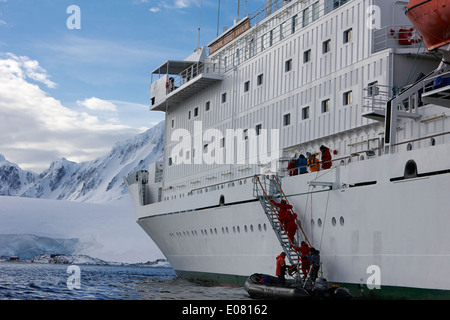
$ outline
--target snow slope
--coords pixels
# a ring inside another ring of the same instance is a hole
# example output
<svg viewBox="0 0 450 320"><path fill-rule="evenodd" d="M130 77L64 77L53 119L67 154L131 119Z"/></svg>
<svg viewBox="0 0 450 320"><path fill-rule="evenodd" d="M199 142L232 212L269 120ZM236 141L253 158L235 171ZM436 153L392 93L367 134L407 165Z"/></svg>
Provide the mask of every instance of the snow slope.
<svg viewBox="0 0 450 320"><path fill-rule="evenodd" d="M164 140L164 121L132 139L116 143L108 154L93 161L81 163L75 163L63 158L53 162L48 169L39 174L23 170L17 165L10 162L0 155L0 256L18 256L22 259L28 259L41 254L82 254L107 261L131 263L153 261L164 257L153 242L138 225L135 220L134 208L123 179L128 174L141 169L147 169L150 163L162 160Z"/></svg>
<svg viewBox="0 0 450 320"><path fill-rule="evenodd" d="M155 244L136 223L131 197L125 197L120 201L107 204L99 204L85 203L61 200L32 199L13 197L0 197L0 256L18 256L22 259L27 259L40 254L83 254L110 262L118 262L133 263L151 261L164 257Z"/></svg>

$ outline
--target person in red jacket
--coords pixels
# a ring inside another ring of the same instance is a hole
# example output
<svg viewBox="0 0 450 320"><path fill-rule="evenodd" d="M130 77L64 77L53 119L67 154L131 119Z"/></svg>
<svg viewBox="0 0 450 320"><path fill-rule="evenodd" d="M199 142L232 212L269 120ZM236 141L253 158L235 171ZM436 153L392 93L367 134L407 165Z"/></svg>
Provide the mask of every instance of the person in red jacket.
<svg viewBox="0 0 450 320"><path fill-rule="evenodd" d="M287 235L291 243L295 243L294 242L295 235L297 231L297 226L296 222L297 218L297 214L295 213L291 214L288 214L287 222L286 223Z"/></svg>
<svg viewBox="0 0 450 320"><path fill-rule="evenodd" d="M289 171L289 175L292 176L297 175L298 173L297 164L296 166L297 161L295 159L291 159L289 163L288 162L287 170Z"/></svg>
<svg viewBox="0 0 450 320"><path fill-rule="evenodd" d="M285 284L285 277L286 265L285 260L286 254L287 253L283 252L281 254L276 257L276 276L277 276L279 281L281 284Z"/></svg>
<svg viewBox="0 0 450 320"><path fill-rule="evenodd" d="M327 169L331 168L332 163L331 160L331 154L329 148L328 148L323 145L320 148L320 150L322 154L322 169Z"/></svg>
<svg viewBox="0 0 450 320"><path fill-rule="evenodd" d="M286 202L286 200L283 200L279 203L276 202L272 200L272 203L276 206L280 208L278 215L278 218L284 230L286 230L286 220L288 216L288 210L293 208L292 205L291 205Z"/></svg>
<svg viewBox="0 0 450 320"><path fill-rule="evenodd" d="M302 241L301 243L301 247L295 247L294 245L294 249L299 253L301 261L301 265L303 276L305 279L310 269L310 257L309 257L311 249L306 242Z"/></svg>

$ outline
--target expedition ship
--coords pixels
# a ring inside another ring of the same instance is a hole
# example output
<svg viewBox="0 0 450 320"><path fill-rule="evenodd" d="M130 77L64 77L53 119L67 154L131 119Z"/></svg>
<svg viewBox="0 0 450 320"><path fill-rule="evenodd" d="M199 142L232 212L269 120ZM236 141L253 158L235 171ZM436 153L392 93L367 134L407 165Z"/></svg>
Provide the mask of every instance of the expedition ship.
<svg viewBox="0 0 450 320"><path fill-rule="evenodd" d="M151 110L166 112L164 162L151 164L149 170L131 173L126 179L134 201L138 223L156 243L180 277L241 285L253 273L275 274L275 257L285 250L291 263L296 263L298 258L276 218L277 212L271 201L288 200L298 217L295 243L305 240L321 252L321 273L328 281L348 287L354 295L370 295L393 298L450 298L450 292L450 208L450 123L446 112L450 106L449 57L449 7L442 1L355 0L351 1L320 0L276 1L269 0L262 7L240 19L204 48L198 48L183 61L168 60L152 71ZM320 157L320 146L328 147L332 154L331 167L314 171L309 164L304 174L287 169L289 161L303 155Z"/></svg>

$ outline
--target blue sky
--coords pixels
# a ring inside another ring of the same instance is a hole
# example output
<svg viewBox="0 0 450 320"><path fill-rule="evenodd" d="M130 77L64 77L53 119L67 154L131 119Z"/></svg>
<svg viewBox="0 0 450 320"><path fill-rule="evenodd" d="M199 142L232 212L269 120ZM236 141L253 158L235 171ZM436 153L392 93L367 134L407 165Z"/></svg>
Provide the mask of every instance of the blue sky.
<svg viewBox="0 0 450 320"><path fill-rule="evenodd" d="M107 153L115 142L126 139L153 126L164 119L164 113L148 111L149 102L150 72L167 60L182 60L192 53L198 42L198 28L201 27L200 46L205 46L217 36L219 0L0 0L0 151L9 161L19 164L22 168L39 172L48 167L51 161L64 157L75 162L92 160ZM230 26L237 13L237 0L221 0L220 7L219 29L226 25ZM80 29L69 29L66 24L74 12L66 13L70 5L77 5L80 10ZM261 0L248 2L248 13L262 5Z"/></svg>

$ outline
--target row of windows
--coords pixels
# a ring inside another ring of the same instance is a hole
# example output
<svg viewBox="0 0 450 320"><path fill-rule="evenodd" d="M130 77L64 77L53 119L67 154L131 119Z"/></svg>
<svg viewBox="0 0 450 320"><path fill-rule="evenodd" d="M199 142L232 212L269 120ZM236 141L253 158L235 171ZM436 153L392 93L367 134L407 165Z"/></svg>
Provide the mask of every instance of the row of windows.
<svg viewBox="0 0 450 320"><path fill-rule="evenodd" d="M267 231L267 226L264 222L264 224L260 224L253 226L252 224L248 226L246 224L241 230L241 226L226 227L222 227L221 230L222 234L231 234L229 233L237 234L243 232L247 233L250 232L257 232ZM174 237L187 237L203 235L203 236L212 235L216 235L220 234L220 230L216 228L211 228L207 229L200 229L200 231L195 230L187 231L180 231L173 233L169 233L169 236Z"/></svg>
<svg viewBox="0 0 450 320"><path fill-rule="evenodd" d="M344 93L343 94L343 104L344 106L352 104L352 91L348 91ZM325 113L330 111L330 99L326 99L321 101L321 113ZM304 120L309 119L310 115L310 108L311 107L307 106L302 108L301 117L302 115L302 120ZM283 116L283 126L287 126L291 123L290 119L291 117L290 113L288 113Z"/></svg>

